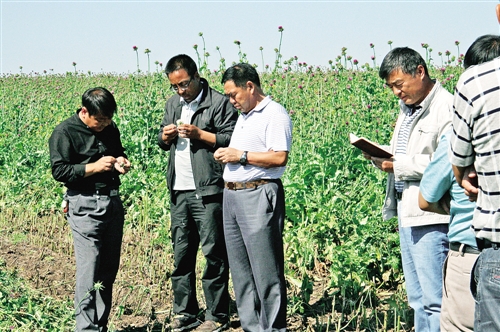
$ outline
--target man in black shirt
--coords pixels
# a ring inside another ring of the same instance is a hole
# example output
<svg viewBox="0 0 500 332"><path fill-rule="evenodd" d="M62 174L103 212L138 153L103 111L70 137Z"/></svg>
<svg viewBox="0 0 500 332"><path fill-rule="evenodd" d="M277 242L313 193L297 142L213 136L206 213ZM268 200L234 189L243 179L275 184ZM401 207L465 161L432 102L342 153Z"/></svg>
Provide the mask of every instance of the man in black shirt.
<svg viewBox="0 0 500 332"><path fill-rule="evenodd" d="M91 88L82 95L82 106L75 114L58 125L54 130L49 140L50 156L53 178L68 187L64 197L68 208L66 216L73 232L76 266L75 314L77 331L107 331L107 324L111 306L113 285L118 271L123 230L124 210L118 191L120 183L119 175L127 173L131 168L120 139L120 132L112 119L117 107L113 95L105 88Z"/></svg>

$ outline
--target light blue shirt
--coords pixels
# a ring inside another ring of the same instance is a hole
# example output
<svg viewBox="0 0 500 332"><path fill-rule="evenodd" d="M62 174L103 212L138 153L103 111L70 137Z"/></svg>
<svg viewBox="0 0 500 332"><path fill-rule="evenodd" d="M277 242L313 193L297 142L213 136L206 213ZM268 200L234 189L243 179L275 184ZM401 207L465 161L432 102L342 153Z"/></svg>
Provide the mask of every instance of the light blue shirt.
<svg viewBox="0 0 500 332"><path fill-rule="evenodd" d="M470 202L464 192L464 189L459 186L454 176L448 155L449 147L449 140L452 133L449 129L441 138L437 148L433 155L432 160L426 168L420 183L420 191L423 197L426 201L434 203L440 200L447 191L451 195L450 212L450 221L448 234L449 242L459 242L476 248L476 243L474 231L471 227L475 204L474 202Z"/></svg>

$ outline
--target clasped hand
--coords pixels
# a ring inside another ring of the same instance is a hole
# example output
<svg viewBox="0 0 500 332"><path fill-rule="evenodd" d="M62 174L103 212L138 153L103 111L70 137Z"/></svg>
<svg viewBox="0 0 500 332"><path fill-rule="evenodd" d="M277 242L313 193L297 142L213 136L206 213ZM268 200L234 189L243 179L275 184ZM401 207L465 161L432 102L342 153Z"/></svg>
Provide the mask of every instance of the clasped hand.
<svg viewBox="0 0 500 332"><path fill-rule="evenodd" d="M162 139L168 143L169 143L178 136L182 138L197 139L200 137L199 130L197 126L189 124L183 124L178 126L171 124L163 127L163 135Z"/></svg>
<svg viewBox="0 0 500 332"><path fill-rule="evenodd" d="M120 174L125 174L130 171L131 165L129 160L122 156L117 158L110 156L102 156L99 160L95 162L96 170L97 172L101 172L110 171L116 169Z"/></svg>
<svg viewBox="0 0 500 332"><path fill-rule="evenodd" d="M218 162L222 164L233 163L239 162L242 153L243 152L234 148L227 147L225 148L220 148L215 151L214 155L214 159Z"/></svg>

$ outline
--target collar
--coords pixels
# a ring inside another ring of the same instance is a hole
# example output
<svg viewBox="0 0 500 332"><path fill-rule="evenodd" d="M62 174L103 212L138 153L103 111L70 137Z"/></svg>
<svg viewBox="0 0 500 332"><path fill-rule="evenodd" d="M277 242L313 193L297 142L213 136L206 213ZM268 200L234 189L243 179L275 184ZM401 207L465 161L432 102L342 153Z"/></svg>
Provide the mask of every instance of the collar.
<svg viewBox="0 0 500 332"><path fill-rule="evenodd" d="M430 92L428 94L420 104L416 105L410 105L402 104L405 106L404 111L407 115L412 115L414 110L418 112L421 109L425 110L429 107L438 91L441 87L441 85L438 81L434 80L434 85Z"/></svg>
<svg viewBox="0 0 500 332"><path fill-rule="evenodd" d="M189 103L186 102L183 97L180 97L180 102L182 106L189 105L195 104L193 103L199 104L202 98L203 93L204 89L202 88L200 92L196 98L192 101Z"/></svg>
<svg viewBox="0 0 500 332"><path fill-rule="evenodd" d="M270 96L266 96L262 101L257 104L255 108L250 111L246 113L244 113L242 112L241 114L246 117L250 115L251 113L255 112L259 112L263 110L272 100Z"/></svg>

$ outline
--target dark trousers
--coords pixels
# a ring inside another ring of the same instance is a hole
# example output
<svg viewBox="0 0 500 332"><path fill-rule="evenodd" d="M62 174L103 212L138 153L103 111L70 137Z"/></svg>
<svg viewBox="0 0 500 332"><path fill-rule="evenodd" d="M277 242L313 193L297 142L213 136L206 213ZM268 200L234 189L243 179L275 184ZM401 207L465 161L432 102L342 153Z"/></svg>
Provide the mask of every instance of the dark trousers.
<svg viewBox="0 0 500 332"><path fill-rule="evenodd" d="M123 231L124 211L122 203L119 197L73 194L69 193L65 196L69 203L67 218L71 227L73 236L76 261L76 278L75 301L76 331L107 331L107 325L112 303L112 289L118 271L119 265Z"/></svg>
<svg viewBox="0 0 500 332"><path fill-rule="evenodd" d="M284 256L282 234L284 225L285 207L283 186L280 182L261 185L254 189L232 190L224 189L224 229L232 278L241 325L244 331L253 332L286 331L286 314L287 298L284 271Z"/></svg>
<svg viewBox="0 0 500 332"><path fill-rule="evenodd" d="M196 195L195 191L175 191L171 204L171 228L174 253L174 270L171 276L174 294L174 313L192 317L198 316L199 310L196 289L196 260L198 249L201 243L201 250L207 262L202 276L202 285L207 307L204 319L216 321L224 321L228 320L229 308L228 279L229 278L227 256L223 233L222 220L222 194L201 197Z"/></svg>

